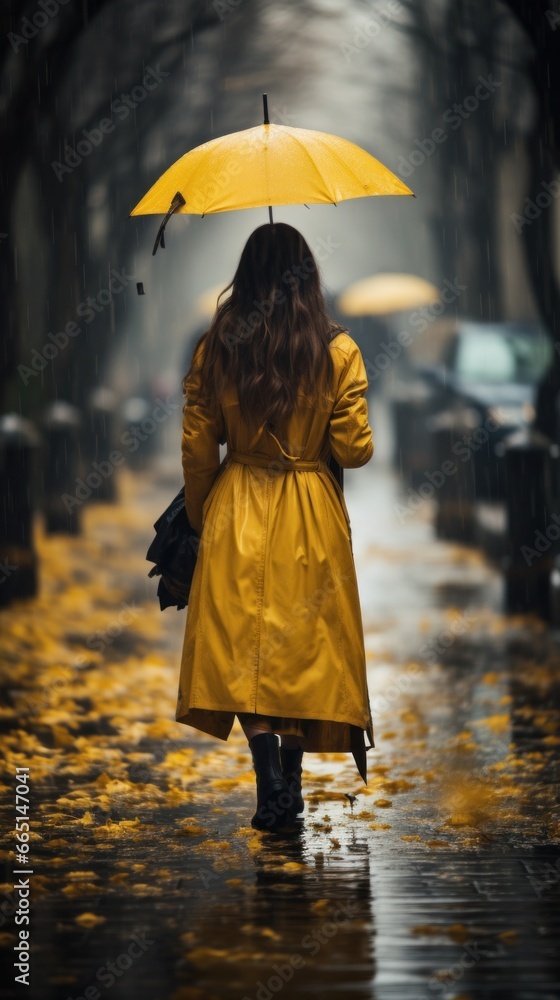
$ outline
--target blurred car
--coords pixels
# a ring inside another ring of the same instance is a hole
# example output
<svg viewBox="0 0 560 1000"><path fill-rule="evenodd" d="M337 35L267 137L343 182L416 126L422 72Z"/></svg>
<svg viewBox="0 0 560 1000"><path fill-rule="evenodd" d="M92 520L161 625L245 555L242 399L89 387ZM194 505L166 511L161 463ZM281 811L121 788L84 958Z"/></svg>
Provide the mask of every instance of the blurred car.
<svg viewBox="0 0 560 1000"><path fill-rule="evenodd" d="M461 472L461 466L473 465L469 473L473 481L471 491L477 499L500 500L505 497L504 454L503 440L513 431L533 422L538 384L551 363L553 349L551 340L543 326L529 322L488 323L469 320L442 320L433 324L411 344L399 367L393 387L395 446L405 477L415 486L426 473L438 470L442 459L441 437L449 457ZM407 401L407 417L415 425L407 433L403 412L403 401Z"/></svg>

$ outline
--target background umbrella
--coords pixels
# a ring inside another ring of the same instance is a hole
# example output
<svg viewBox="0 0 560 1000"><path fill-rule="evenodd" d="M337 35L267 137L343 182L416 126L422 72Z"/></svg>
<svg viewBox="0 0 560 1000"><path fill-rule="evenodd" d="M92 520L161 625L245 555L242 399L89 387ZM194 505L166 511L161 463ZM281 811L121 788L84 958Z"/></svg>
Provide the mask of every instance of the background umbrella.
<svg viewBox="0 0 560 1000"><path fill-rule="evenodd" d="M340 295L337 305L343 314L349 316L380 315L412 309L431 304L440 299L440 292L434 285L419 277L407 274L385 273L362 279L352 284Z"/></svg>
<svg viewBox="0 0 560 1000"><path fill-rule="evenodd" d="M342 200L379 195L414 195L401 179L362 148L340 137L316 131L269 123L267 98L264 94L264 123L253 128L229 134L202 144L184 155L165 171L131 212L131 216L165 213L154 244L153 253L164 244L164 230L171 214L205 214L268 206L272 223L272 205L320 203L337 203Z"/></svg>
<svg viewBox="0 0 560 1000"><path fill-rule="evenodd" d="M198 296L195 303L196 315L202 320L210 320L213 316L216 310L218 297L229 282L225 279L221 284L215 285L205 291Z"/></svg>

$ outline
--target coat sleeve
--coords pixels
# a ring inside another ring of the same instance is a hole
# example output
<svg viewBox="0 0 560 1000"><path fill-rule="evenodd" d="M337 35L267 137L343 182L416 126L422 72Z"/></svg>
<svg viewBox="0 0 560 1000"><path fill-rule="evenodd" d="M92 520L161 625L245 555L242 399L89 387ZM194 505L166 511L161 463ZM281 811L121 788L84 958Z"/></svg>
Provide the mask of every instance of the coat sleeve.
<svg viewBox="0 0 560 1000"><path fill-rule="evenodd" d="M218 402L212 405L202 398L200 372L202 354L200 348L196 356L196 365L185 387L186 401L183 407L182 438L182 464L185 486L185 506L188 519L194 530L200 535L202 531L202 514L203 506L220 469L219 444L226 440L222 411Z"/></svg>
<svg viewBox="0 0 560 1000"><path fill-rule="evenodd" d="M329 423L329 440L331 452L340 466L344 468L357 468L366 464L372 457L374 450L373 434L368 421L368 409L366 396L368 384L364 363L359 347L349 336L346 340L347 349L344 350L344 362L337 389L335 402Z"/></svg>

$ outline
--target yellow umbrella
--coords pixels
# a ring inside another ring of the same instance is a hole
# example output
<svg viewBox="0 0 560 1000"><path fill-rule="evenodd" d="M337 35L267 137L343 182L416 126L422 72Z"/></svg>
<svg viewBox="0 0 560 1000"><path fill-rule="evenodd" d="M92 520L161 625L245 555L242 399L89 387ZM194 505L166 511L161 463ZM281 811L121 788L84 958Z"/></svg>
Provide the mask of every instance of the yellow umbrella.
<svg viewBox="0 0 560 1000"><path fill-rule="evenodd" d="M165 213L153 251L162 244L164 228L172 214L210 214L234 210L268 206L272 223L272 205L320 203L336 203L342 200L377 195L415 195L400 179L379 161L358 146L340 137L316 131L273 124L268 121L267 95L263 95L264 123L256 127L223 136L205 143L186 153L161 176L131 212L131 216Z"/></svg>
<svg viewBox="0 0 560 1000"><path fill-rule="evenodd" d="M196 300L195 305L196 312L199 317L204 320L211 319L216 310L218 297L227 285L229 283L225 280L223 283L212 287L199 295ZM226 301L227 295L222 301Z"/></svg>
<svg viewBox="0 0 560 1000"><path fill-rule="evenodd" d="M435 286L421 278L413 275L393 273L383 273L357 281L348 287L338 299L338 307L343 314L350 316L386 314L416 308L433 303L440 298L440 292Z"/></svg>

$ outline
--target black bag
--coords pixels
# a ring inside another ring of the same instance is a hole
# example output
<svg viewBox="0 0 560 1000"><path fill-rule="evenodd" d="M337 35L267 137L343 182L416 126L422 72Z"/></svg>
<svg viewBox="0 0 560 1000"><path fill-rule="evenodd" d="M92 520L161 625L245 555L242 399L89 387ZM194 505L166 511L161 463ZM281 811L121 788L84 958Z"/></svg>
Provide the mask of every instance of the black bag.
<svg viewBox="0 0 560 1000"><path fill-rule="evenodd" d="M161 611L170 606L176 606L179 611L187 605L200 541L199 537L189 523L185 508L184 485L167 508L154 524L156 535L147 552L146 560L156 563L147 576L161 576L157 592Z"/></svg>
<svg viewBox="0 0 560 1000"><path fill-rule="evenodd" d="M338 463L334 457L330 452L327 460L327 464L329 467L342 491L344 491L344 478L343 469Z"/></svg>

